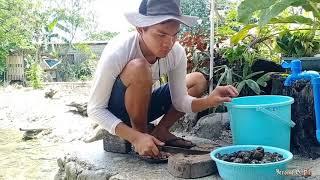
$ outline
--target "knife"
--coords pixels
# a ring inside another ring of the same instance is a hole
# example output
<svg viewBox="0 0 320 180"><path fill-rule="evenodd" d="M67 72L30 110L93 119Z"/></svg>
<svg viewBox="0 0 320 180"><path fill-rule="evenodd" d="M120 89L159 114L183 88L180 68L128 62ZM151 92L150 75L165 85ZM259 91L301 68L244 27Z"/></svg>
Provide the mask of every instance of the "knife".
<svg viewBox="0 0 320 180"><path fill-rule="evenodd" d="M201 150L189 149L180 147L168 146L157 146L160 152L161 151L162 151L170 153L177 153L175 154L180 153L190 155L199 155L208 154L211 152L206 150Z"/></svg>

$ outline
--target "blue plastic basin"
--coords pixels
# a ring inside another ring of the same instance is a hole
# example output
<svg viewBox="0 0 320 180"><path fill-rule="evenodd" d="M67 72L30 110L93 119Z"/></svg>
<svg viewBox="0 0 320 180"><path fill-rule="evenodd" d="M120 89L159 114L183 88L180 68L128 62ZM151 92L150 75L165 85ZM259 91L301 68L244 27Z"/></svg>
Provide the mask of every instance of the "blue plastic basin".
<svg viewBox="0 0 320 180"><path fill-rule="evenodd" d="M246 164L229 162L218 159L216 156L217 153L220 153L221 155L228 154L239 151L252 150L258 147L259 145L234 145L232 146L222 147L216 149L210 153L211 158L215 161L218 169L219 174L223 179L228 180L283 180L287 177L282 174L287 168L288 162L292 160L293 156L291 152L283 149L269 146L260 146L264 148L265 152L272 152L270 153L276 152L282 155L285 159L281 161L271 163L259 164Z"/></svg>

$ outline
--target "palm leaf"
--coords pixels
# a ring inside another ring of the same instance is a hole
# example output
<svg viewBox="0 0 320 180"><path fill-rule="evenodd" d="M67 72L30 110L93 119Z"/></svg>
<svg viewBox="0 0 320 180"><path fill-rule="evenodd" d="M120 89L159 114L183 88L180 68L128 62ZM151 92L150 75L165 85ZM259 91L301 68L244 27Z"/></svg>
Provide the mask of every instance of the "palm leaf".
<svg viewBox="0 0 320 180"><path fill-rule="evenodd" d="M240 93L246 83L246 81L240 81L242 82L238 83L236 87L238 92Z"/></svg>
<svg viewBox="0 0 320 180"><path fill-rule="evenodd" d="M226 75L228 71L227 67L224 72L219 79L217 85L218 86L221 84Z"/></svg>
<svg viewBox="0 0 320 180"><path fill-rule="evenodd" d="M246 84L250 87L248 88L252 89L256 94L260 94L261 92L261 90L258 84L254 81L250 79L246 80L245 79Z"/></svg>
<svg viewBox="0 0 320 180"><path fill-rule="evenodd" d="M232 69L228 69L227 75L226 76L226 80L228 85L231 85L233 81L232 80Z"/></svg>
<svg viewBox="0 0 320 180"><path fill-rule="evenodd" d="M271 79L271 75L275 73L273 72L269 72L265 74L259 78L258 78L256 82L258 82L256 83L263 87L266 87L267 85L267 83L265 83Z"/></svg>
<svg viewBox="0 0 320 180"><path fill-rule="evenodd" d="M250 79L250 78L260 74L264 72L265 71L260 71L252 73L245 77L245 79Z"/></svg>

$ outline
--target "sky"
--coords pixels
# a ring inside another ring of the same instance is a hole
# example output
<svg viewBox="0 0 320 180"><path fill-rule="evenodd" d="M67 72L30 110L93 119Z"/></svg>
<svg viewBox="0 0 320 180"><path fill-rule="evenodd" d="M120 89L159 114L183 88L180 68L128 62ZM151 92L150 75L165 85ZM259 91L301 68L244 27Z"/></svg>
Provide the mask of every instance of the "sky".
<svg viewBox="0 0 320 180"><path fill-rule="evenodd" d="M130 26L130 25L125 18L123 14L126 12L135 11L137 11L141 0L95 0L93 9L94 8L97 19L96 18L98 25L97 30L100 31L105 30L113 32L127 32Z"/></svg>

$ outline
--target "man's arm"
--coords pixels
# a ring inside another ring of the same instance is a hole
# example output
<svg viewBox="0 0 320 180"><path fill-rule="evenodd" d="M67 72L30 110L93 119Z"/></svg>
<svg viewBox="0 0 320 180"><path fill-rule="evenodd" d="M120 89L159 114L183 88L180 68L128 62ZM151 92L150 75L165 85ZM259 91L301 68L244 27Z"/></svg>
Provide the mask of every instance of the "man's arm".
<svg viewBox="0 0 320 180"><path fill-rule="evenodd" d="M192 101L191 107L193 112L199 112L204 110L210 108L209 104L208 103L207 96L201 98L197 98Z"/></svg>
<svg viewBox="0 0 320 180"><path fill-rule="evenodd" d="M125 60L120 58L117 54L109 52L113 52L109 50L113 47L107 46L104 50L98 63L96 71L94 80L92 85L88 102L88 116L93 120L97 122L101 127L105 129L112 134L115 134L114 130L117 125L122 121L110 112L107 108L113 85L115 80L122 70L122 67L126 64Z"/></svg>
<svg viewBox="0 0 320 180"><path fill-rule="evenodd" d="M187 92L186 81L187 58L184 51L183 47L177 47L176 52L177 53L176 58L179 58L179 62L175 68L168 73L169 77L169 84L172 100L173 105L178 111L185 112L199 112L211 107L216 107L223 102L227 102L231 101L231 98L238 96L237 89L232 86L220 86L216 87L214 91L207 96L201 98L197 98L189 96Z"/></svg>
<svg viewBox="0 0 320 180"><path fill-rule="evenodd" d="M201 98L194 99L192 102L192 110L195 112L199 112L211 107L216 107L221 104L225 102L229 102L232 100L230 99L239 95L239 94L236 88L230 85L226 86L219 86L214 89L209 95Z"/></svg>

